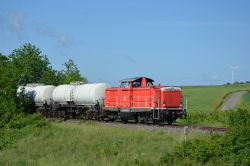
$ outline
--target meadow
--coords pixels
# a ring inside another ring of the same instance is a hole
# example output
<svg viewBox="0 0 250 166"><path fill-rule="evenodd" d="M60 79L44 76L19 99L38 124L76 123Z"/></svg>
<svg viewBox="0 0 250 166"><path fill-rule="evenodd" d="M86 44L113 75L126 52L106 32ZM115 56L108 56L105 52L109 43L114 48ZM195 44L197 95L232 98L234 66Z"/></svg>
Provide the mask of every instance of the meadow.
<svg viewBox="0 0 250 166"><path fill-rule="evenodd" d="M222 104L227 100L231 93L244 90L249 92L243 96L241 101L236 105L234 109L240 108L244 109L248 109L250 108L249 104L250 100L249 94L250 88L250 84L238 84L234 85L229 85L207 86L190 86L182 87L184 96L184 102L186 98L188 101L188 119L181 119L177 120L177 123L192 125L212 126L219 127L227 127L227 120L226 116L227 112L222 112L221 109ZM185 101L184 104L185 106Z"/></svg>
<svg viewBox="0 0 250 166"><path fill-rule="evenodd" d="M240 102L237 106L237 108L250 110L250 91L248 91L242 98Z"/></svg>
<svg viewBox="0 0 250 166"><path fill-rule="evenodd" d="M250 84L236 84L234 85L228 85L208 86L186 86L182 87L184 96L184 100L187 99L188 101L188 110L191 111L210 111L219 110L221 105L229 95L233 92L244 90L250 91Z"/></svg>
<svg viewBox="0 0 250 166"><path fill-rule="evenodd" d="M52 166L61 165L128 165L206 165L223 164L228 161L228 164L235 162L236 164L241 163L246 166L249 162L248 153L249 131L247 127L234 130L234 133L230 133L225 136L210 136L195 132L190 133L187 145L184 141L184 136L182 131L169 131L169 132L157 130L150 131L145 129L115 128L97 125L96 122L90 121L81 125L77 124L54 123L48 122L48 124L42 127L33 127L27 126L20 130L18 135L12 135L15 137L8 137L11 144L0 151L0 165L50 165ZM197 125L204 125L230 127L235 127L241 119L245 119L242 126L249 126L249 111L241 112L234 114L219 111L219 107L229 94L235 91L250 89L250 84L244 85L205 86L189 87L183 87L184 91L184 97L188 99L189 105L188 118L176 121L179 123ZM250 109L250 92L248 91L242 98L236 108ZM243 143L245 148L240 154L235 153L230 149L235 148L237 153L239 148L242 149ZM223 156L223 160L219 160L217 156ZM237 138L240 141L235 145ZM231 157L234 154L236 161ZM240 131L245 131L242 133L236 133ZM227 141L227 145L224 145L225 141ZM17 141L12 142L12 139ZM231 123L229 121L231 116Z"/></svg>
<svg viewBox="0 0 250 166"><path fill-rule="evenodd" d="M158 165L162 156L167 153L171 153L174 147L184 141L184 137L182 132L170 132L154 130L156 131L149 131L145 129L138 129L116 128L100 126L94 122L90 122L83 125L59 123L52 123L46 127L38 129L32 129L26 137L20 140L15 147L0 152L0 165L43 165L60 166L64 165L66 166L73 165L130 165ZM189 139L204 137L204 135L196 133L191 133Z"/></svg>

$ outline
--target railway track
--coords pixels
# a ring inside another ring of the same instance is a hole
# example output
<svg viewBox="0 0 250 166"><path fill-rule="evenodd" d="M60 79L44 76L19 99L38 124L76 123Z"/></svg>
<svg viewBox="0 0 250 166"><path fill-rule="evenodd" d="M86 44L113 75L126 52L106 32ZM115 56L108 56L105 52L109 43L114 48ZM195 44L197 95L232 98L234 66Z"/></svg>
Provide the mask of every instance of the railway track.
<svg viewBox="0 0 250 166"><path fill-rule="evenodd" d="M119 121L113 121L115 122L107 121L93 121L94 123L98 125L103 126L118 128L125 128L140 129L144 129L152 131L158 130L165 131L183 132L183 131L186 126L190 131L191 132L196 132L204 134L224 134L230 129L226 128L214 127L206 126L190 125L174 124L170 125L164 124L157 125L149 124L144 124L132 122L129 122L125 124ZM86 122L92 122L91 120L87 120L73 119L65 120L62 118L49 118L49 121L58 122L69 124L78 124L83 125L88 123Z"/></svg>

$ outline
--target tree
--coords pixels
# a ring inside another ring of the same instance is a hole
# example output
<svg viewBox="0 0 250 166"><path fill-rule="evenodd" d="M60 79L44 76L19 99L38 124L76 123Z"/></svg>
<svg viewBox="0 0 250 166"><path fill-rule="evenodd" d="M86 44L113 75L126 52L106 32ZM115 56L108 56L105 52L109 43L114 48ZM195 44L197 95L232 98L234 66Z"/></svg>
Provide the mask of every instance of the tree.
<svg viewBox="0 0 250 166"><path fill-rule="evenodd" d="M67 70L63 70L62 73L58 73L61 74L60 77L64 78L64 83L67 84L71 82L75 82L77 81L86 82L84 83L88 82L86 78L81 76L80 73L80 72L72 59L69 59L64 65L66 69Z"/></svg>
<svg viewBox="0 0 250 166"><path fill-rule="evenodd" d="M51 68L53 67L49 66L48 69L45 70L42 74L41 78L39 80L40 83L43 83L49 85L59 85L63 83L63 79L60 76L58 71Z"/></svg>
<svg viewBox="0 0 250 166"><path fill-rule="evenodd" d="M16 97L16 91L14 87L13 80L14 77L10 63L11 63L8 57L0 53L0 128L3 127L6 123L10 121L10 120L17 111L16 102L17 98Z"/></svg>
<svg viewBox="0 0 250 166"><path fill-rule="evenodd" d="M9 82L7 80L9 79L8 75L9 71L8 68L9 64L9 60L8 57L7 57L0 53L0 90L1 90L7 85L5 84Z"/></svg>
<svg viewBox="0 0 250 166"><path fill-rule="evenodd" d="M16 86L22 85L26 85L28 83L37 83L52 84L56 84L57 80L57 78L56 71L52 69L52 68L48 59L46 55L42 55L40 49L35 46L30 44L31 43L26 43L28 44L25 44L19 48L14 50L10 56L9 55L11 62L13 71L13 75L14 73L16 79L14 80L16 84Z"/></svg>

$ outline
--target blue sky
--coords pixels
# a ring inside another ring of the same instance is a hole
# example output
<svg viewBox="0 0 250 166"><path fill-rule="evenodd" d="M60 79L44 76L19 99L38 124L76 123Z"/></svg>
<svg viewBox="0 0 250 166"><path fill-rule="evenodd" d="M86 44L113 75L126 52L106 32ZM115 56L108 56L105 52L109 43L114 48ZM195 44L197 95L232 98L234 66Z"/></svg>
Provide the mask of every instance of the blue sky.
<svg viewBox="0 0 250 166"><path fill-rule="evenodd" d="M153 78L156 82L166 85L200 85L221 84L231 81L231 74L228 64L240 66L235 73L235 81L250 81L250 0L177 0L173 1L167 0L103 0L74 0L70 1L56 0L52 1L46 0L41 1L21 0L0 0L0 52L6 55L10 54L12 50L28 42L34 44L42 50L43 54L47 55L53 67L59 70L63 68L62 64L70 58L74 60L82 74L92 82L106 82L115 86L120 79L142 75Z"/></svg>

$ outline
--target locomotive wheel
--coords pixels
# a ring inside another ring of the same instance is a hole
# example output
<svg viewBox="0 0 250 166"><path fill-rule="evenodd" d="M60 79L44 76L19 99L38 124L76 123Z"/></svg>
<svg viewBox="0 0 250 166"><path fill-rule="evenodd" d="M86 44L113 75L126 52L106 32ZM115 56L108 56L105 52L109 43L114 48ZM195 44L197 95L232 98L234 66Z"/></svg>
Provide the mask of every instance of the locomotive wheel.
<svg viewBox="0 0 250 166"><path fill-rule="evenodd" d="M174 120L173 116L173 112L171 111L167 111L169 112L165 112L164 118L164 122L165 121L169 124L167 125L171 125L172 124Z"/></svg>
<svg viewBox="0 0 250 166"><path fill-rule="evenodd" d="M154 119L153 122L154 125L159 123L158 120Z"/></svg>
<svg viewBox="0 0 250 166"><path fill-rule="evenodd" d="M173 118L171 117L170 116L167 120L168 125L171 125L173 122Z"/></svg>

